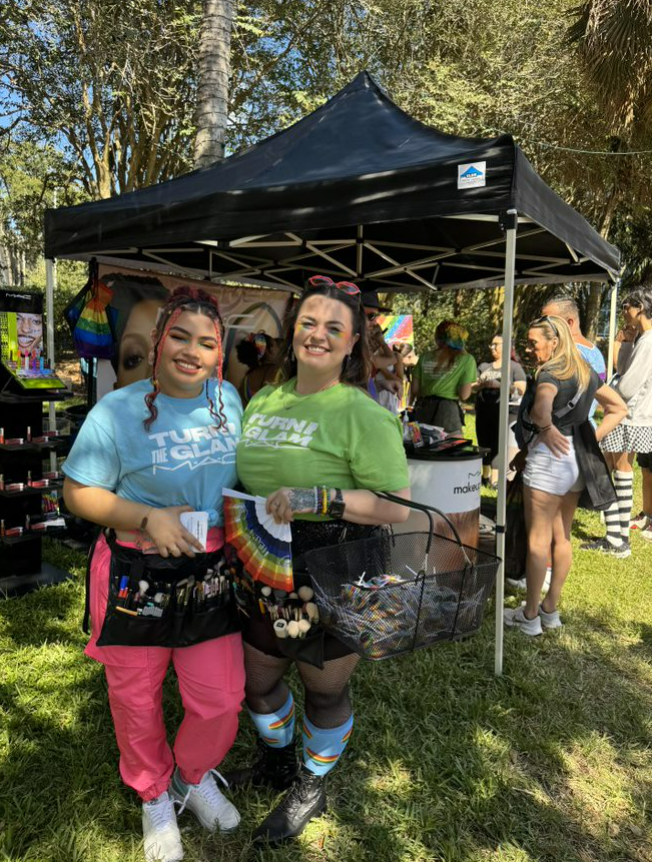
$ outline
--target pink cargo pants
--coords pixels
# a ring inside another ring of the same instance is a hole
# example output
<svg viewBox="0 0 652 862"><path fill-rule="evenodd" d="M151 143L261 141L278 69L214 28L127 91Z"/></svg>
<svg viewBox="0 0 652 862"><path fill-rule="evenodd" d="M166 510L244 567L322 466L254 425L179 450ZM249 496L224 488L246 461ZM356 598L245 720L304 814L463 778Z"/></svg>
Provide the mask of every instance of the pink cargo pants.
<svg viewBox="0 0 652 862"><path fill-rule="evenodd" d="M233 744L237 731L245 680L242 642L239 632L193 646L175 649L136 647L98 647L96 642L104 619L108 594L110 551L103 535L97 543L91 564L91 592L90 599L92 636L84 652L105 665L110 704L120 756L120 773L124 782L135 790L144 801L154 799L168 788L175 761L185 782L198 783L206 771L219 765ZM174 665L185 715L176 735L173 755L167 740L162 707L163 681L170 662ZM222 531L210 530L208 550L217 550L223 543Z"/></svg>

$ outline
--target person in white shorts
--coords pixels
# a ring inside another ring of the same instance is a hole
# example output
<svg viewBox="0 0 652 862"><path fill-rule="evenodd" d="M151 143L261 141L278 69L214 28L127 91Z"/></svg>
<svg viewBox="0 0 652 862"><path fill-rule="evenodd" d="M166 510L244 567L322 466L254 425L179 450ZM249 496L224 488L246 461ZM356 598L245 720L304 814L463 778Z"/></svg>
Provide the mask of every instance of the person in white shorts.
<svg viewBox="0 0 652 862"><path fill-rule="evenodd" d="M530 635L542 634L542 628L560 628L561 622L557 608L562 588L572 564L570 533L574 515L584 483L575 450L574 436L579 426L587 422L594 397L604 410L604 420L595 433L598 440L614 429L627 413L625 403L610 387L601 383L596 373L579 354L568 325L561 317L547 316L533 321L528 332L528 352L537 369L523 399L516 428L516 437L522 449L513 465L523 471L525 517L528 534L528 553L526 566L527 598L522 606L504 611L504 622ZM549 557L553 558L550 587L540 604L540 597Z"/></svg>

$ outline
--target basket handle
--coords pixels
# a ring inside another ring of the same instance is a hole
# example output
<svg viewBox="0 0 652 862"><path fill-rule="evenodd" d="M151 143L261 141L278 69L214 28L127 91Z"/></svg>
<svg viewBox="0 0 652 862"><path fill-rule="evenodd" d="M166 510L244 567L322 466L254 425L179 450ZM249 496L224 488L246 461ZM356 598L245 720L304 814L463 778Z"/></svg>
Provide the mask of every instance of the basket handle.
<svg viewBox="0 0 652 862"><path fill-rule="evenodd" d="M461 540L457 529L448 516L440 510L431 506L402 498L387 492L374 492L378 497L407 507L425 513L429 521L429 530L428 551L434 534L434 522L431 513L435 513L446 522L461 550L467 564L472 567L472 563Z"/></svg>

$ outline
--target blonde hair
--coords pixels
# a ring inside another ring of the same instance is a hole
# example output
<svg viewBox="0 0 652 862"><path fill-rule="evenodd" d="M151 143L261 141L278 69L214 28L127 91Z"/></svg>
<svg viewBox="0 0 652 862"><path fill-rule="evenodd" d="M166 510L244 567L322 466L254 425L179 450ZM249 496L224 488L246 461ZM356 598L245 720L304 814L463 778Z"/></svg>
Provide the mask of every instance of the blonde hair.
<svg viewBox="0 0 652 862"><path fill-rule="evenodd" d="M565 380L576 377L582 389L587 389L590 378L590 367L580 353L573 339L571 331L565 320L557 316L547 316L537 319L530 324L529 329L540 329L547 341L551 341L556 337L558 344L550 359L537 369L537 375L544 370L559 380Z"/></svg>

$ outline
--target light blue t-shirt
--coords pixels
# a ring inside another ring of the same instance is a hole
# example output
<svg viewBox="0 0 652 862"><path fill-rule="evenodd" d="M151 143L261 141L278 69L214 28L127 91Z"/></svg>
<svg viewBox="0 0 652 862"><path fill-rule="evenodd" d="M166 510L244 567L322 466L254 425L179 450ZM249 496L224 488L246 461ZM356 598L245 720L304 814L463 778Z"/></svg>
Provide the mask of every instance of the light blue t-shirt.
<svg viewBox="0 0 652 862"><path fill-rule="evenodd" d="M186 504L198 511L209 511L209 526L222 525L222 487L232 487L236 480L236 446L241 434L242 404L236 389L226 381L221 385L226 428L215 428L216 422L210 413L205 392L195 398L173 398L159 393L155 402L159 414L147 432L142 424L149 414L143 398L151 389L151 382L145 379L105 395L89 413L62 468L66 475L83 485L111 490L122 498L159 508ZM208 387L216 410L219 415L219 400L216 380L211 380Z"/></svg>
<svg viewBox="0 0 652 862"><path fill-rule="evenodd" d="M594 345L590 347L577 343L576 344L577 348L582 356L587 362L596 372L601 381L604 382L606 378L606 367L604 358L599 348Z"/></svg>
<svg viewBox="0 0 652 862"><path fill-rule="evenodd" d="M588 346L576 343L577 348L582 356L586 361L597 373L602 384L606 379L606 366L603 355L597 346L588 347ZM593 417L598 405L597 400L593 400L588 417L591 422L595 425L593 421Z"/></svg>

